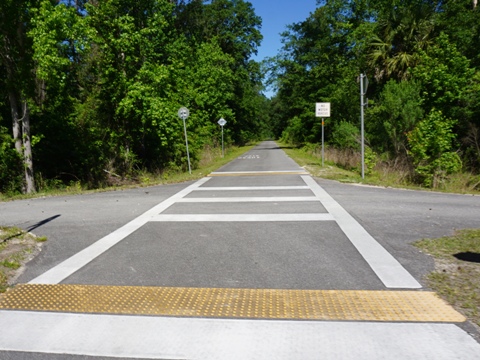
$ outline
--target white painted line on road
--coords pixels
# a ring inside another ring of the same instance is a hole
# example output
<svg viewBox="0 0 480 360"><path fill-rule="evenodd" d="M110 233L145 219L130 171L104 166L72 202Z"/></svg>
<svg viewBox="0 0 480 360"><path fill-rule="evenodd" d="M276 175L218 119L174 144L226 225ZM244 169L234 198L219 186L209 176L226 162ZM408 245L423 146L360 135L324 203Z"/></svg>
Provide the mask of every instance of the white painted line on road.
<svg viewBox="0 0 480 360"><path fill-rule="evenodd" d="M211 178L202 178L193 184L182 190L144 213L130 222L97 241L91 245L29 282L31 284L55 284L59 283L69 276L112 247L147 223L154 216L162 212L172 205L178 200L189 194L189 193L207 182Z"/></svg>
<svg viewBox="0 0 480 360"><path fill-rule="evenodd" d="M254 186L248 187L200 187L195 189L195 191L244 191L259 190L263 191L276 190L308 190L311 188L307 186Z"/></svg>
<svg viewBox="0 0 480 360"><path fill-rule="evenodd" d="M223 203L256 202L319 202L318 198L314 196L307 197L250 197L242 198L238 197L230 198L225 198L221 197L217 198L187 198L179 199L176 203Z"/></svg>
<svg viewBox="0 0 480 360"><path fill-rule="evenodd" d="M386 250L342 207L310 176L302 176L302 178L320 200L325 209L331 214L339 226L352 243L357 249L386 287L391 288L420 288L422 287L408 271Z"/></svg>
<svg viewBox="0 0 480 360"><path fill-rule="evenodd" d="M61 354L100 357L112 357L154 359L188 359L219 360L270 359L283 360L298 359L307 360L330 359L355 360L413 360L424 359L447 360L455 359L478 360L480 352L480 345L465 332L453 324L419 323L331 322L313 321L247 320L183 318L144 316L89 315L79 314L6 311L0 311L0 323L8 324L8 331L4 331L0 339L0 351L34 352L49 354Z"/></svg>
<svg viewBox="0 0 480 360"><path fill-rule="evenodd" d="M227 172L229 171L221 172L213 172L209 174L212 175L230 175L253 174L251 175L260 174L266 174L264 175L272 174L276 174L297 175L306 175L309 173L302 169L297 169L295 170L291 170L269 171L237 171Z"/></svg>
<svg viewBox="0 0 480 360"><path fill-rule="evenodd" d="M334 221L334 219L329 213L305 213L301 214L162 214L152 217L149 221L166 222L276 222L299 221Z"/></svg>

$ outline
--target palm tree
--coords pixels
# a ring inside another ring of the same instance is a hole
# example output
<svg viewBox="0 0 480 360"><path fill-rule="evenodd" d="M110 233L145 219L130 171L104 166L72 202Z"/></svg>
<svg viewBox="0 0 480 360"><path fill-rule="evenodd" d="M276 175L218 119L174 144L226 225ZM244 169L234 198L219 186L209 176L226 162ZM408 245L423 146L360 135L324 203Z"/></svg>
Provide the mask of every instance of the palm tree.
<svg viewBox="0 0 480 360"><path fill-rule="evenodd" d="M434 25L433 21L434 9L425 3L417 4L407 7L392 7L391 11L386 16L379 19L376 32L370 42L369 64L374 68L376 81L387 80L390 78L396 78L403 81L409 77L409 68L414 67L417 61L416 53L420 50L426 49L433 39L433 35Z"/></svg>

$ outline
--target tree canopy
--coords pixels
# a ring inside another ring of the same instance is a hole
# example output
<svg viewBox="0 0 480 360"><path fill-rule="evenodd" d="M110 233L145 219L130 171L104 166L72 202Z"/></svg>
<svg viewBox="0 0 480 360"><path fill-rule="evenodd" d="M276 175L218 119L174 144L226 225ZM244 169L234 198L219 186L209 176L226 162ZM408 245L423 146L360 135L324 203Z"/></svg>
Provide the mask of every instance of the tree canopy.
<svg viewBox="0 0 480 360"><path fill-rule="evenodd" d="M0 8L0 192L34 192L38 184L80 182L92 187L105 184L108 174L131 176L140 171L161 172L167 169L186 170L186 154L182 122L176 114L182 105L190 109L187 127L193 166L197 166L203 148L220 146L218 119L226 118L225 138L226 144L239 144L272 136L297 144L318 143L321 138L321 122L315 116L315 102L331 102L332 116L324 122L326 143L338 149L358 150L360 113L359 75L364 73L369 79L365 129L368 153L408 164L417 180L432 186L439 176L462 169L476 173L480 171L480 11L475 0L318 0L316 9L303 21L289 25L282 35L283 45L276 56L260 64L252 59L261 44L261 19L247 0L17 0L3 0ZM277 91L272 99L265 98L263 80L268 73L268 83Z"/></svg>
<svg viewBox="0 0 480 360"><path fill-rule="evenodd" d="M436 170L420 161L420 149L427 149L433 140L443 143L440 154L435 154L435 159L448 158L455 164L444 171L458 171L463 166L464 170L480 172L480 125L478 92L480 71L479 67L480 9L471 0L394 0L327 0L318 2L317 8L306 20L291 25L283 35L283 47L277 56L269 60L270 82L278 90L272 101L276 109L272 125L275 135L298 144L320 142L319 120L314 117L315 102L331 102L332 116L326 122L326 141L336 148L351 142L353 131L347 124L359 129L360 99L358 79L360 74L366 74L369 80L367 95L369 104L366 110L366 142L369 149L385 157L401 159L416 168L428 169L433 177ZM430 131L435 137L428 137L424 131ZM449 126L440 128L436 127L442 122ZM425 179L425 171L419 171Z"/></svg>
<svg viewBox="0 0 480 360"><path fill-rule="evenodd" d="M81 182L94 187L104 183L107 174L132 175L136 170L159 171L185 168L186 151L184 147L182 122L176 114L181 106L189 107L191 115L187 123L194 167L204 146L218 146L219 127L217 121L223 116L228 122L225 133L226 143L242 143L262 137L259 122L260 105L264 100L260 65L251 59L261 42L261 20L255 13L251 4L243 0L182 1L156 0L66 0L14 1L6 0L0 5L2 41L0 53L1 88L0 93L0 157L7 172L2 171L0 191L35 191L34 181ZM29 174L19 181L18 170L28 164ZM15 144L18 155L13 152L10 144ZM25 128L27 117L32 126ZM33 185L26 189L26 179ZM32 148L26 152L26 144Z"/></svg>

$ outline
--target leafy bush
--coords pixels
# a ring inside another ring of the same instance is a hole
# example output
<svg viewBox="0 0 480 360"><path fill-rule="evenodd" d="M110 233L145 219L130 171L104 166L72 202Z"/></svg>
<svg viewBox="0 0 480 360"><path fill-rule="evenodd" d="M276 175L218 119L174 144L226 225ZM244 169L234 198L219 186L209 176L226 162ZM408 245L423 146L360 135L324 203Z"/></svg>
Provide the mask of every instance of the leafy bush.
<svg viewBox="0 0 480 360"><path fill-rule="evenodd" d="M452 130L456 122L453 120L445 118L441 111L433 110L428 116L417 125L415 129L408 134L408 139L410 147L409 153L412 157L416 172L423 184L429 187L437 187L447 174L460 171L462 167L462 163L458 154L452 150L455 135Z"/></svg>
<svg viewBox="0 0 480 360"><path fill-rule="evenodd" d="M295 117L290 120L289 120L287 128L283 131L282 136L282 140L285 142L293 144L301 144L304 140L304 127L302 123L302 121L299 117Z"/></svg>
<svg viewBox="0 0 480 360"><path fill-rule="evenodd" d="M16 150L13 147L13 139L7 132L6 128L0 126L0 192L5 193L10 193L21 192L23 182L22 175L22 162L20 157Z"/></svg>
<svg viewBox="0 0 480 360"><path fill-rule="evenodd" d="M380 95L379 104L368 109L366 126L368 131L372 136L373 143L382 147L396 156L406 156L407 141L406 134L413 129L418 122L423 117L422 102L419 83L414 81L407 81L397 82L391 79L383 89Z"/></svg>
<svg viewBox="0 0 480 360"><path fill-rule="evenodd" d="M341 121L335 125L332 132L331 140L331 144L338 148L343 149L347 149L360 150L360 131L358 127L351 123L346 121Z"/></svg>

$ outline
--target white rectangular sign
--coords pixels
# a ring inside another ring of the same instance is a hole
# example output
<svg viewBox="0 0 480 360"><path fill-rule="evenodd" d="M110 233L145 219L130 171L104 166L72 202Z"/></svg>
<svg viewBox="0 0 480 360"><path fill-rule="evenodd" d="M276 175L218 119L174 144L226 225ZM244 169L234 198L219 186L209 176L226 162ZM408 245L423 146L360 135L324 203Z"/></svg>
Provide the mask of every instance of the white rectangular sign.
<svg viewBox="0 0 480 360"><path fill-rule="evenodd" d="M330 117L330 103L316 103L316 117Z"/></svg>

